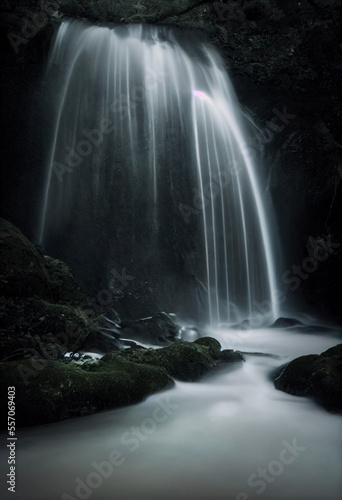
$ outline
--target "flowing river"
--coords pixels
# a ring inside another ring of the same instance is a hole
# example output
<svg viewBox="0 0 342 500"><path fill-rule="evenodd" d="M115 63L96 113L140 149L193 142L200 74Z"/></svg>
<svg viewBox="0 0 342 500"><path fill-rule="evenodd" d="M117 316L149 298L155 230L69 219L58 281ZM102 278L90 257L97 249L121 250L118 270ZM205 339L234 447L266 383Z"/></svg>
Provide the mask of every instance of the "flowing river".
<svg viewBox="0 0 342 500"><path fill-rule="evenodd" d="M274 368L300 355L319 353L339 343L338 332L323 335L294 329L261 329L246 331L231 330L207 332L220 340L223 347L264 354L260 355L247 355L244 363L218 369L198 383L177 382L175 388L164 393L151 396L141 404L53 424L19 430L17 445L17 490L15 495L9 493L4 497L20 500L68 500L72 499L121 500L247 500L251 499L274 500L337 500L341 498L342 421L339 415L329 413L306 398L292 396L276 390L269 376ZM0 453L2 468L6 463L6 450L3 446Z"/></svg>

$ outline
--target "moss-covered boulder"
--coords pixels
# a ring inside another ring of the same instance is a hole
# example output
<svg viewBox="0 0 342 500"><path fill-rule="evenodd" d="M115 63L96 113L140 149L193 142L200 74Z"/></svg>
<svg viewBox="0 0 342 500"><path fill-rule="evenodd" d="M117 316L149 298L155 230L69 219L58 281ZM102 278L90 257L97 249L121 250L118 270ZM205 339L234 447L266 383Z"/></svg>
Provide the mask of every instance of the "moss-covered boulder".
<svg viewBox="0 0 342 500"><path fill-rule="evenodd" d="M342 343L336 346L327 350L320 355L312 355L302 356L279 368L274 375L274 385L278 389L293 395L310 397L330 411L342 412Z"/></svg>
<svg viewBox="0 0 342 500"><path fill-rule="evenodd" d="M117 359L122 359L151 366L157 366L165 369L170 376L182 381L195 381L199 379L212 368L215 366L215 361L209 354L207 348L193 343L181 341L161 349L128 350L107 354L100 360L100 365L111 365L116 363Z"/></svg>
<svg viewBox="0 0 342 500"><path fill-rule="evenodd" d="M1 351L0 360L23 359L34 356L52 360L62 358L66 351L74 351L80 349L88 337L98 331L98 313L89 314L89 302L76 282L69 268L62 262L46 255L35 247L21 232L17 227L0 217L0 347Z"/></svg>
<svg viewBox="0 0 342 500"><path fill-rule="evenodd" d="M220 359L220 351L221 347L218 341L212 338L206 337L193 342L179 341L167 347L160 349L132 349L106 354L99 362L100 365L115 364L117 359L123 359L138 363L161 367L171 376L179 380L191 382L198 380L215 367L218 361L232 362L241 361L242 355L234 356L234 351L230 351L232 356L224 358L224 354Z"/></svg>
<svg viewBox="0 0 342 500"><path fill-rule="evenodd" d="M229 363L240 362L244 361L244 357L243 356L240 352L232 350L233 349L226 349L221 351L218 358L220 362L225 363Z"/></svg>
<svg viewBox="0 0 342 500"><path fill-rule="evenodd" d="M32 243L22 234L18 228L4 219L0 219L0 295L7 297L13 296L18 297L28 297L34 294L41 296L47 296L49 292L49 277L44 264L44 260L40 255Z"/></svg>
<svg viewBox="0 0 342 500"><path fill-rule="evenodd" d="M22 359L36 355L56 359L62 358L67 351L78 351L85 342L88 336L95 334L98 328L97 321L90 321L81 309L62 304L50 303L41 299L8 298L0 297L0 360Z"/></svg>
<svg viewBox="0 0 342 500"><path fill-rule="evenodd" d="M221 346L219 342L215 339L211 337L202 337L193 342L197 345L203 346L207 348L208 352L209 355L215 360L219 359L221 351Z"/></svg>
<svg viewBox="0 0 342 500"><path fill-rule="evenodd" d="M75 305L85 298L84 297L69 268L63 262L45 255L36 248L21 232L17 227L4 219L0 217L0 296L7 297L31 297L36 296L50 301L71 303Z"/></svg>
<svg viewBox="0 0 342 500"><path fill-rule="evenodd" d="M119 407L139 402L151 394L171 388L174 384L173 378L189 382L198 380L217 365L217 350L211 355L208 346L220 346L215 339L206 338L203 343L179 341L167 347L159 349L130 349L108 353L98 361L90 360L81 365L76 362L71 363L56 361L37 355L25 360L19 360L0 363L0 389L4 399L8 386L16 386L17 426L46 423L97 412L101 410ZM6 423L6 408L2 404L0 418L1 422ZM231 358L228 362L240 360Z"/></svg>
<svg viewBox="0 0 342 500"><path fill-rule="evenodd" d="M32 359L19 362L0 363L0 384L1 394L5 398L8 386L15 386L16 420L17 426L42 424L94 413L105 409L116 408L131 404L140 402L150 394L167 389L173 386L174 382L163 369L143 364L134 363L117 357L115 363L99 364L94 371L88 371L75 364L65 364L55 361L39 359ZM2 404L0 414L2 425L6 425L7 406Z"/></svg>

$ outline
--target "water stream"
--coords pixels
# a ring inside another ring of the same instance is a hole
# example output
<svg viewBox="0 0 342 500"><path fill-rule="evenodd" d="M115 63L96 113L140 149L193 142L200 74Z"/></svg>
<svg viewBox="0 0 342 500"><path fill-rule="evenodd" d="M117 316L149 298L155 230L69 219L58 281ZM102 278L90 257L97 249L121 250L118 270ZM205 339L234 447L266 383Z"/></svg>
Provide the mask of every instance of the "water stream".
<svg viewBox="0 0 342 500"><path fill-rule="evenodd" d="M274 500L337 500L341 498L342 430L341 417L327 412L305 398L292 396L276 390L268 377L273 368L296 356L311 353L319 353L338 343L339 339L333 336L304 333L294 330L261 329L247 332L232 330L225 332L226 347L278 356L247 356L244 364L214 372L198 383L177 382L176 387L170 391L154 395L138 405L62 422L18 431L17 456L17 491L15 497L19 500L69 500L75 498L106 500L117 498L121 500L245 500L249 499ZM5 467L6 450L3 446L0 451L0 462ZM84 489L75 490L80 483Z"/></svg>

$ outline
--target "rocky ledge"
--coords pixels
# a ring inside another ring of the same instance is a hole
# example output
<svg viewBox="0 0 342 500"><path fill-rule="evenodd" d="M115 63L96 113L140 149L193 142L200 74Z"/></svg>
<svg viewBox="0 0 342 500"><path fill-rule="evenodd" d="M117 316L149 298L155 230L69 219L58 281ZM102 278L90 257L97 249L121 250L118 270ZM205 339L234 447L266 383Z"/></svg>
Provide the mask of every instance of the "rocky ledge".
<svg viewBox="0 0 342 500"><path fill-rule="evenodd" d="M154 393L174 387L174 379L191 382L198 380L217 365L243 361L242 354L229 350L222 350L218 340L204 337L192 342L178 340L179 327L164 313L134 321L117 323L116 333L104 335L104 312L94 307L94 302L85 296L74 279L70 270L64 263L45 255L38 249L10 222L0 218L0 345L1 349L0 372L0 390L5 400L8 387L15 387L16 421L18 426L42 424L136 403ZM120 338L126 334L159 345L171 344L159 349L146 349L131 342L132 348ZM82 361L75 360L76 356L64 356L68 352L83 352L88 350L107 353L100 359L84 356ZM7 408L2 404L0 419L2 423L6 422Z"/></svg>
<svg viewBox="0 0 342 500"><path fill-rule="evenodd" d="M53 359L61 359L67 351L78 351L89 335L93 334L98 331L101 315L94 312L89 306L87 298L82 292L74 279L70 270L63 262L45 255L32 244L20 231L17 227L4 219L0 219L0 338L1 360L13 360L46 353Z"/></svg>
<svg viewBox="0 0 342 500"><path fill-rule="evenodd" d="M172 345L161 349L129 349L106 354L101 360L90 360L80 365L76 362L69 364L65 362L33 358L0 363L0 389L5 392L8 386L14 386L16 390L16 420L18 426L41 424L94 413L102 410L116 408L140 402L151 394L174 387L174 378L184 381L196 381L219 363L231 363L244 360L242 356L235 352L220 351L220 344L212 338L203 338L193 343L180 341ZM4 412L2 423L7 420ZM4 405L1 411L6 411Z"/></svg>
<svg viewBox="0 0 342 500"><path fill-rule="evenodd" d="M342 412L342 343L331 348L319 355L312 355L302 356L293 360L289 363L278 368L274 375L274 384L276 388L290 394L307 397L311 398L331 412Z"/></svg>

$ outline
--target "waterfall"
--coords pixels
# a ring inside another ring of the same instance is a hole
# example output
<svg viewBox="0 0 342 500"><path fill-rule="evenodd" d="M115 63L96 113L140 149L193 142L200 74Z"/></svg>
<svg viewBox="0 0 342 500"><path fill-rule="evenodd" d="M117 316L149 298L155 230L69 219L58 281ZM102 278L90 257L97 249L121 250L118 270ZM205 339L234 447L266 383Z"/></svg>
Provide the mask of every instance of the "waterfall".
<svg viewBox="0 0 342 500"><path fill-rule="evenodd" d="M203 305L210 324L233 323L252 316L259 302L269 304L269 322L278 316L278 307L273 295L276 291L276 262L274 244L274 232L269 215L272 210L262 177L247 145L243 116L220 56L210 46L167 27L134 25L111 28L94 26L78 21L66 21L60 26L50 55L48 73L50 79L56 81L54 126L50 156L47 162L47 173L39 232L41 243L50 247L60 238L68 245L84 227L89 228L89 242L93 239L92 228L107 238L104 251L111 256L118 269L125 268L129 274L139 273L160 283L177 267L177 281L174 285L174 296L182 287L179 277L183 271L192 277L205 299ZM166 287L172 292L171 280Z"/></svg>

